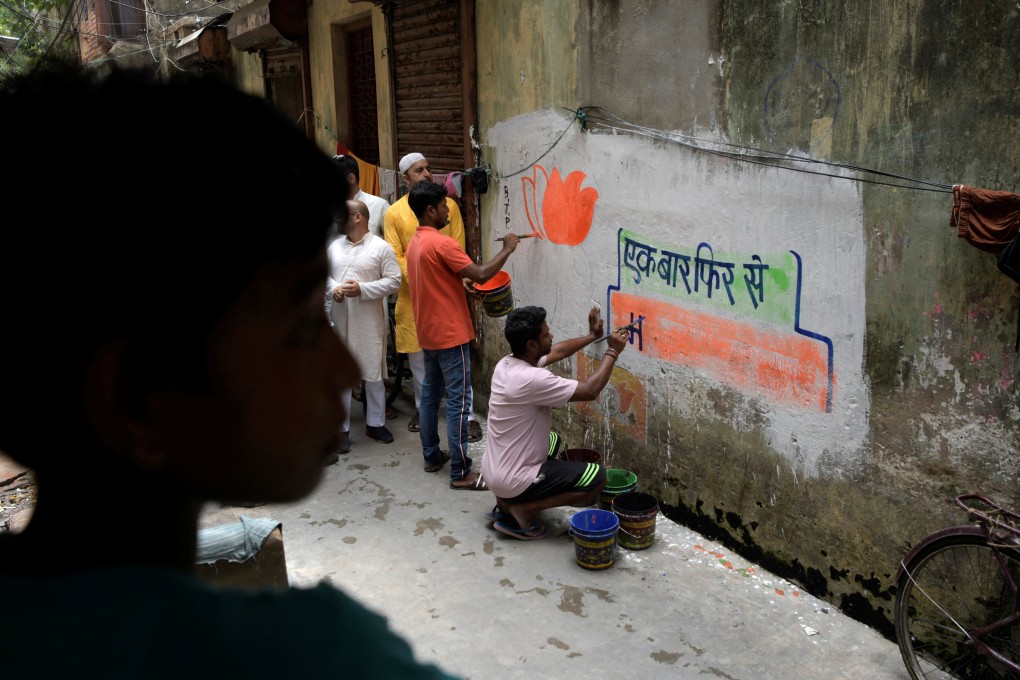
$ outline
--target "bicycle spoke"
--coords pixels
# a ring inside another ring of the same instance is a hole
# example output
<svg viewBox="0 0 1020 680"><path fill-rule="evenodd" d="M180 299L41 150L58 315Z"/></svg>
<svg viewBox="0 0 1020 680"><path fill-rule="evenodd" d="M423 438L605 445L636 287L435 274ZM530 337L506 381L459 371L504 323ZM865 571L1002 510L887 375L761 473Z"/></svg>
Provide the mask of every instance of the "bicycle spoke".
<svg viewBox="0 0 1020 680"><path fill-rule="evenodd" d="M984 654L970 633L1004 618L1014 611L1018 596L1009 586L995 554L978 534L944 536L920 551L905 568L907 576L901 580L896 605L897 636L905 663L913 678L965 678L969 680L1020 678L1020 668L1009 668ZM1008 659L1019 660L1017 625L985 633L982 642ZM1020 560L1013 551L1005 550L1000 553L1011 573L1020 572Z"/></svg>

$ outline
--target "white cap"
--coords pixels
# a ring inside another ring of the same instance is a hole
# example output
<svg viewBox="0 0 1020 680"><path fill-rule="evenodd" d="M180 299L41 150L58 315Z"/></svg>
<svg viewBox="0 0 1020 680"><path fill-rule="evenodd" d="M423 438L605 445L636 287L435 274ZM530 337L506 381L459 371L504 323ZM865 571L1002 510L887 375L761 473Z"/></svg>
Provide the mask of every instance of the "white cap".
<svg viewBox="0 0 1020 680"><path fill-rule="evenodd" d="M399 163L399 170L400 174L404 174L417 162L424 160L426 159L422 153L414 152L404 156Z"/></svg>

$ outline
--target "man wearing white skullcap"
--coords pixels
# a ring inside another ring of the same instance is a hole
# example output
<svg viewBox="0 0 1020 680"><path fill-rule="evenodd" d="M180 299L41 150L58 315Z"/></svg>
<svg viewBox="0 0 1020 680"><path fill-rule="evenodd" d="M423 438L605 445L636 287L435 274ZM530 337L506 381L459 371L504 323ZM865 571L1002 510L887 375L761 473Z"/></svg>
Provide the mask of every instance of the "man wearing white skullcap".
<svg viewBox="0 0 1020 680"><path fill-rule="evenodd" d="M402 281L394 311L396 331L396 352L406 354L412 374L416 412L407 426L411 432L419 432L419 413L422 383L425 371L424 355L418 342L408 281L406 250L420 223L408 204L408 196L404 195L386 211L384 219L384 237L393 249L402 272ZM399 160L398 168L409 189L420 181L433 181L431 169L425 155L413 151ZM456 201L448 196L446 200L449 211L449 224L441 229L440 233L455 239L466 253L464 225L460 209ZM468 442L479 441L482 437L481 427L473 408L473 390L469 389L469 399Z"/></svg>
<svg viewBox="0 0 1020 680"><path fill-rule="evenodd" d="M423 154L417 152L413 152L404 156L399 163L399 170L401 175L405 175L412 165L420 161L426 160Z"/></svg>

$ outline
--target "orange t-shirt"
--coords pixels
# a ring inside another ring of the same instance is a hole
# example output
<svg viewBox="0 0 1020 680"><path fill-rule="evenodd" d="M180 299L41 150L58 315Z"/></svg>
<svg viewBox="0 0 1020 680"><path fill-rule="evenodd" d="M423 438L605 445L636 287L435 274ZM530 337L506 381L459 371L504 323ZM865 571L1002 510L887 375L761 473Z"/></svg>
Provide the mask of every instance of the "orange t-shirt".
<svg viewBox="0 0 1020 680"><path fill-rule="evenodd" d="M448 349L472 341L475 335L460 272L474 262L454 239L440 233L432 227L419 226L407 247L407 267L412 306L419 344L423 349L436 350Z"/></svg>

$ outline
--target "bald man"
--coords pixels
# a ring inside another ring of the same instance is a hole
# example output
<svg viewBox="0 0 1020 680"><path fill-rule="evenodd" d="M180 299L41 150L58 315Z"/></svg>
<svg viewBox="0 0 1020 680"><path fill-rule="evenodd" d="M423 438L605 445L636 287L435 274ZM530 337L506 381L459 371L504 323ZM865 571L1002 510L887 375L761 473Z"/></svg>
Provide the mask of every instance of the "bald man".
<svg viewBox="0 0 1020 680"><path fill-rule="evenodd" d="M349 216L340 229L341 235L330 244L328 250L330 268L327 293L332 301L330 320L336 332L350 350L360 369L364 380L364 399L366 406L366 436L382 443L393 443L394 437L385 425L386 406L385 396L387 320L385 298L400 289L401 273L393 251L384 240L369 230L370 212L366 204L358 200L348 200ZM352 388L342 391L345 415L341 445L337 453L347 453L352 448L349 435Z"/></svg>

